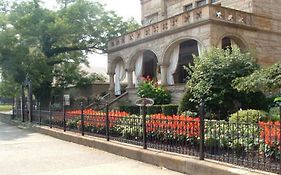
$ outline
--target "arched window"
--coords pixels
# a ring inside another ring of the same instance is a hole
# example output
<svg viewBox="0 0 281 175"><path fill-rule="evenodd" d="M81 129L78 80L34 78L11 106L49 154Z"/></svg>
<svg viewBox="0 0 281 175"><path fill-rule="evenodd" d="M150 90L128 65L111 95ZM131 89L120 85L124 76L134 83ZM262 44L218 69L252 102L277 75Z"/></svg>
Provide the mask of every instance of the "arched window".
<svg viewBox="0 0 281 175"><path fill-rule="evenodd" d="M180 44L179 55L177 67L173 75L175 84L185 83L187 80L187 76L188 76L187 72L184 68L184 66L189 66L187 65L193 64L193 55L199 56L199 51L198 42L195 40L188 40L181 43Z"/></svg>
<svg viewBox="0 0 281 175"><path fill-rule="evenodd" d="M157 79L157 58L155 54L153 52L149 51L145 51L143 54L143 77L148 77L148 76L153 79Z"/></svg>

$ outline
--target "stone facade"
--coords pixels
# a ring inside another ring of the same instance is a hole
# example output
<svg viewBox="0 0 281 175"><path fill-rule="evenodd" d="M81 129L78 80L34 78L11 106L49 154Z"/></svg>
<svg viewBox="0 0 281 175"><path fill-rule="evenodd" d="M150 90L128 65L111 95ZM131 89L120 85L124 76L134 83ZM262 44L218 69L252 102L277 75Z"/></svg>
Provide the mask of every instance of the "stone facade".
<svg viewBox="0 0 281 175"><path fill-rule="evenodd" d="M250 50L255 53L254 55L258 63L264 66L270 65L281 59L281 23L279 19L281 16L281 0L268 0L265 2L262 0L167 0L141 0L142 8L142 15L143 27L133 32L110 41L108 47L108 73L110 76L110 90L114 90L114 81L116 64L123 63L126 74L129 89L133 89L137 84L137 80L133 79L136 74L136 66L139 56L148 51L152 53L157 62L156 77L163 85L169 84L169 77L171 77L171 55L175 52L176 48L180 47L179 55L184 54L188 55L190 51L195 51L199 54L204 50L213 47L222 47L233 44L237 45L243 50ZM180 98L179 94L179 90L176 90L177 94L174 99L175 103ZM179 89L178 86L169 86L170 89ZM147 66L143 62L143 69ZM175 79L176 72L172 72ZM179 59L178 64L184 60ZM197 44L198 50L194 49ZM152 58L145 58L144 55L143 60ZM194 46L188 46L189 43Z"/></svg>

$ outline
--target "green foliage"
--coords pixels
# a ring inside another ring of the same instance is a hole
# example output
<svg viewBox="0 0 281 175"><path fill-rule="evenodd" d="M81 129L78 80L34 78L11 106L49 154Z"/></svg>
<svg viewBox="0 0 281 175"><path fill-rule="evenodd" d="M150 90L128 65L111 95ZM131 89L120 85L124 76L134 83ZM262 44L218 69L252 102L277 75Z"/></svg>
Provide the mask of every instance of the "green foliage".
<svg viewBox="0 0 281 175"><path fill-rule="evenodd" d="M239 125L235 124L232 124L225 121L217 121L207 120L205 123L205 129L206 127L205 133L206 147L208 147L211 152L214 153L214 148L218 147L221 148L226 148L234 150L236 154L241 155L252 150L256 150L259 149L259 140L257 136L259 136L259 128L257 124L253 125L251 125L243 123L239 123Z"/></svg>
<svg viewBox="0 0 281 175"><path fill-rule="evenodd" d="M61 88L70 85L83 85L93 81L93 76L85 74L81 69L80 64L88 65L86 58L89 52L101 53L106 51L108 41L113 38L137 28L138 24L133 20L126 21L111 11L106 11L103 6L99 3L86 0L58 0L60 7L57 9L47 9L38 1L29 1L25 0L12 3L8 0L2 0L0 3L0 54L0 67L3 73L10 76L15 83L20 84L28 77L32 82L35 96L39 99L46 99L50 98L52 83L56 80L54 85Z"/></svg>
<svg viewBox="0 0 281 175"><path fill-rule="evenodd" d="M189 111L185 111L181 113L181 115L186 116L192 117L193 118L197 118L198 117L198 113L196 112Z"/></svg>
<svg viewBox="0 0 281 175"><path fill-rule="evenodd" d="M238 78L233 81L233 85L236 89L240 91L253 92L261 91L266 92L273 92L276 90L280 89L281 85L281 60L270 67L256 70L256 71L249 75L245 77L242 77Z"/></svg>
<svg viewBox="0 0 281 175"><path fill-rule="evenodd" d="M124 105L125 106L120 106L119 109L120 111L129 113L130 114L135 114L139 115L140 113L140 107L136 106Z"/></svg>
<svg viewBox="0 0 281 175"><path fill-rule="evenodd" d="M72 119L68 119L66 122L66 126L71 129L77 129L77 124L80 119L78 118L74 118Z"/></svg>
<svg viewBox="0 0 281 175"><path fill-rule="evenodd" d="M170 104L166 105L162 105L161 107L162 109L162 113L165 115L176 115L177 114L178 106L177 104Z"/></svg>
<svg viewBox="0 0 281 175"><path fill-rule="evenodd" d="M237 112L230 115L229 121L232 122L247 122L251 123L253 122L257 123L261 118L264 118L268 116L268 112L267 114L265 111L249 109L248 110L244 110L238 111Z"/></svg>
<svg viewBox="0 0 281 175"><path fill-rule="evenodd" d="M1 81L0 79L0 97L7 98L12 98L16 96L18 93L19 95L19 89L20 89L17 83L15 83L11 78L7 78Z"/></svg>
<svg viewBox="0 0 281 175"><path fill-rule="evenodd" d="M196 111L197 109L196 103L194 101L190 101L191 98L192 100L192 95L189 89L187 89L184 94L180 102L179 106L178 111L181 113L185 111Z"/></svg>
<svg viewBox="0 0 281 175"><path fill-rule="evenodd" d="M148 116L150 114L157 114L162 113L162 106L160 105L155 105L147 107L147 112Z"/></svg>
<svg viewBox="0 0 281 175"><path fill-rule="evenodd" d="M237 47L233 47L230 51L230 49L224 50L216 48L211 49L205 52L200 56L194 58L194 66L191 66L193 73L190 79L187 83L186 87L187 91L185 96L180 106L180 110L193 110L191 109L186 109L185 105L195 106L199 104L201 99L205 99L207 110L213 113L217 114L221 114L224 116L238 109L242 106L247 106L246 103L248 94L239 93L237 90L232 87L232 81L238 77L246 76L252 73L260 67L253 61L253 59L249 53L241 53ZM256 103L256 101L250 101L250 103Z"/></svg>
<svg viewBox="0 0 281 175"><path fill-rule="evenodd" d="M137 90L137 95L142 98L151 98L154 100L154 104L157 105L165 104L169 104L171 100L171 96L170 93L161 86L160 86L155 82L152 80L148 79L143 79L143 80L139 85L138 89Z"/></svg>
<svg viewBox="0 0 281 175"><path fill-rule="evenodd" d="M142 125L142 116L134 115L130 115L130 116L119 118L114 127L114 131L121 134L122 137L128 139L136 139L136 140L141 138L143 134Z"/></svg>

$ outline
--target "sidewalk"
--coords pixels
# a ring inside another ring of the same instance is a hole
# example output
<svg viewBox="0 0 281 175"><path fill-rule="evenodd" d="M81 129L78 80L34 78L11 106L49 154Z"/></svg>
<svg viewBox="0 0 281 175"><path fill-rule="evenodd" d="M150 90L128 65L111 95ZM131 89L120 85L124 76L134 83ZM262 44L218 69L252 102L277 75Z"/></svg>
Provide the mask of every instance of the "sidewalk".
<svg viewBox="0 0 281 175"><path fill-rule="evenodd" d="M150 175L181 175L178 173L140 162L114 155L109 153L83 146L53 138L48 136L19 129L16 127L5 124L0 122L0 174L3 175L80 175L84 174L105 175L145 175L143 174Z"/></svg>

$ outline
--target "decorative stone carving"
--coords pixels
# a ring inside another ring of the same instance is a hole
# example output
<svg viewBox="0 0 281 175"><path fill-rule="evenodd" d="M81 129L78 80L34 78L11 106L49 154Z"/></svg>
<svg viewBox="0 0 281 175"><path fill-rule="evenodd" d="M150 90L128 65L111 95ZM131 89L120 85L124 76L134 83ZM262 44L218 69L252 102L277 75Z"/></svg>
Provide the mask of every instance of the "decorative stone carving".
<svg viewBox="0 0 281 175"><path fill-rule="evenodd" d="M150 34L150 28L146 28L145 31L145 36L149 36Z"/></svg>
<svg viewBox="0 0 281 175"><path fill-rule="evenodd" d="M136 33L136 37L137 39L141 37L141 31L137 31Z"/></svg>
<svg viewBox="0 0 281 175"><path fill-rule="evenodd" d="M186 14L183 16L184 20L184 23L189 23L190 21L190 14L188 14L190 13Z"/></svg>
<svg viewBox="0 0 281 175"><path fill-rule="evenodd" d="M159 28L158 25L159 24L153 26L153 33L158 33L159 32Z"/></svg>
<svg viewBox="0 0 281 175"><path fill-rule="evenodd" d="M195 19L198 20L202 18L202 10L199 10L195 12Z"/></svg>
<svg viewBox="0 0 281 175"><path fill-rule="evenodd" d="M130 41L134 40L134 35L132 34L131 33L129 37Z"/></svg>
<svg viewBox="0 0 281 175"><path fill-rule="evenodd" d="M178 22L178 18L176 17L172 19L171 20L171 25L172 27L176 27Z"/></svg>
<svg viewBox="0 0 281 175"><path fill-rule="evenodd" d="M217 11L216 14L216 18L217 18L221 19L222 17L222 12L221 11Z"/></svg>
<svg viewBox="0 0 281 175"><path fill-rule="evenodd" d="M233 15L230 14L230 16L229 14L227 20L230 21L234 21L234 19Z"/></svg>
<svg viewBox="0 0 281 175"><path fill-rule="evenodd" d="M165 22L163 23L162 24L162 29L163 31L168 30L168 24L169 23Z"/></svg>

